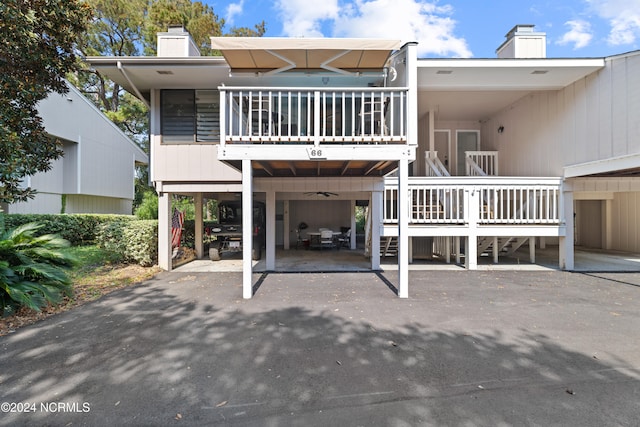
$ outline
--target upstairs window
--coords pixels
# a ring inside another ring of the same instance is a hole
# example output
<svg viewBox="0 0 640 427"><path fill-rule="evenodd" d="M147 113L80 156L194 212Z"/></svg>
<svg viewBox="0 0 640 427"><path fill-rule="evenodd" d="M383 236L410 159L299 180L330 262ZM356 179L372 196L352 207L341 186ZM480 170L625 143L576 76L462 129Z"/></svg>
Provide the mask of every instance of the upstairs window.
<svg viewBox="0 0 640 427"><path fill-rule="evenodd" d="M214 90L163 90L161 96L161 123L162 141L166 144L195 143L219 143L220 137L219 119L220 115L219 102L219 92Z"/></svg>

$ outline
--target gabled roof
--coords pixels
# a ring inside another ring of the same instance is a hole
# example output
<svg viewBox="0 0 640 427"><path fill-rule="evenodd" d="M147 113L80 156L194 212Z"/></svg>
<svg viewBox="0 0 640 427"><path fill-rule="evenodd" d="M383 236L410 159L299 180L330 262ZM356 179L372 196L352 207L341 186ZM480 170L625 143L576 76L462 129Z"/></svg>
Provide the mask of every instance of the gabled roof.
<svg viewBox="0 0 640 427"><path fill-rule="evenodd" d="M402 44L400 40L361 39L303 38L266 38L244 37L211 37L212 48L220 51L233 71L258 71L266 73L276 73L286 71L291 69L316 70L322 69L342 73L381 69L385 66L387 60L392 52L400 48Z"/></svg>

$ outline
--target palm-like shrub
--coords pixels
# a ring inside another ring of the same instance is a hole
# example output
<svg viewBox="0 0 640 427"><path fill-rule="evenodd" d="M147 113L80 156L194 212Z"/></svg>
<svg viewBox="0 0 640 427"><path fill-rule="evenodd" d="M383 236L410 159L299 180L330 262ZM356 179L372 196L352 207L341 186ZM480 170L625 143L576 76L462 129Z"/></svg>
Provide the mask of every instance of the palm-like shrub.
<svg viewBox="0 0 640 427"><path fill-rule="evenodd" d="M38 311L49 303L55 304L61 301L64 295L71 296L72 287L70 278L66 275L66 270L73 265L74 259L63 249L69 246L69 242L55 235L44 235L36 237L37 231L41 226L35 223L29 223L8 231L0 233L0 314L5 314L14 310L19 306L25 306Z"/></svg>

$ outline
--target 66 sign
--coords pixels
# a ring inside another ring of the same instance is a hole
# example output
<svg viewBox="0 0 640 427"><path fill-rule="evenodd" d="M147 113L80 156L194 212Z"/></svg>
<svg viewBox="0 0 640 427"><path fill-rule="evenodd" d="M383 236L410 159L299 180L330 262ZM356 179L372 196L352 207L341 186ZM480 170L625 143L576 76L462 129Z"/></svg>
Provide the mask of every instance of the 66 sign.
<svg viewBox="0 0 640 427"><path fill-rule="evenodd" d="M326 158L326 154L325 154L323 149L319 147L308 147L307 150L310 159L321 159Z"/></svg>

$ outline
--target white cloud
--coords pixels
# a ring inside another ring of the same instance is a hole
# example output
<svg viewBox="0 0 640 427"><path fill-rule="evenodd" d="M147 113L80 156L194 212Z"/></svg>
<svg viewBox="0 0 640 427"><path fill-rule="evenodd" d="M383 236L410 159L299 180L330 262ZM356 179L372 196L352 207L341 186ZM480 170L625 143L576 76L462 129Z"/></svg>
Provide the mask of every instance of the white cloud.
<svg viewBox="0 0 640 427"><path fill-rule="evenodd" d="M283 26L283 35L291 37L324 37L321 28L323 21L337 18L339 11L338 0L316 0L312 2L308 0L276 0L275 5L279 12Z"/></svg>
<svg viewBox="0 0 640 427"><path fill-rule="evenodd" d="M240 3L231 3L227 6L226 11L226 15L225 20L227 25L233 26L235 16L242 14L244 6L244 0L240 0Z"/></svg>
<svg viewBox="0 0 640 427"><path fill-rule="evenodd" d="M383 38L400 39L404 42L417 41L419 56L435 55L440 56L467 57L473 56L464 38L456 37L454 33L456 21L451 18L453 10L450 5L441 5L435 1L415 0L354 0L338 5L338 0L321 0L309 8L308 0L278 0L275 5L280 9L283 22L283 33L287 36L296 36L319 37L326 36L364 38Z"/></svg>
<svg viewBox="0 0 640 427"><path fill-rule="evenodd" d="M586 0L592 10L602 18L608 20L611 28L608 38L608 42L613 45L617 45L634 44L640 37L640 0Z"/></svg>
<svg viewBox="0 0 640 427"><path fill-rule="evenodd" d="M565 23L570 29L568 32L563 35L561 39L557 41L557 44L563 45L572 44L574 49L579 49L588 46L593 37L590 23L583 20L572 20Z"/></svg>

